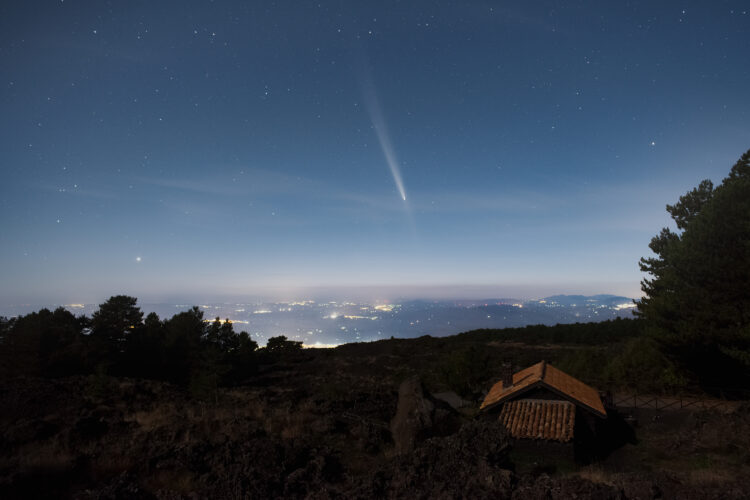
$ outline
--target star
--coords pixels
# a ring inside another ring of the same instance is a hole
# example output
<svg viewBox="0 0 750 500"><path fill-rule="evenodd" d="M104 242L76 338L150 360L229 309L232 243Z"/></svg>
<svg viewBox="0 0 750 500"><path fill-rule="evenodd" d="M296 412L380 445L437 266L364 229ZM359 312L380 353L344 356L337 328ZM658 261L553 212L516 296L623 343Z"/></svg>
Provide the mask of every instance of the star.
<svg viewBox="0 0 750 500"><path fill-rule="evenodd" d="M139 256L137 256L135 260L136 260L136 262L140 263L142 260L143 259Z"/></svg>

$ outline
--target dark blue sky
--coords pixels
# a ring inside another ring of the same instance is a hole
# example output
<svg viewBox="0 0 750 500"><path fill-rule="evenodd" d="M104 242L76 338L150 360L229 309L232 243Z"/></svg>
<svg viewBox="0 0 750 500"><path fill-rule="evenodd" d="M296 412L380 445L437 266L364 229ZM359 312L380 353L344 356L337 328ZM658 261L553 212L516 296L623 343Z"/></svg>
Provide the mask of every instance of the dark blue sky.
<svg viewBox="0 0 750 500"><path fill-rule="evenodd" d="M150 300L180 296L195 301L243 295L304 295L304 287L378 287L378 294L399 293L398 287L451 294L453 285L484 286L482 293L524 297L563 292L639 294L638 257L647 254L648 240L669 222L664 207L706 177L718 182L750 144L750 6L745 2L425 2L18 1L0 4L0 144L1 192L0 303L96 302L118 292Z"/></svg>

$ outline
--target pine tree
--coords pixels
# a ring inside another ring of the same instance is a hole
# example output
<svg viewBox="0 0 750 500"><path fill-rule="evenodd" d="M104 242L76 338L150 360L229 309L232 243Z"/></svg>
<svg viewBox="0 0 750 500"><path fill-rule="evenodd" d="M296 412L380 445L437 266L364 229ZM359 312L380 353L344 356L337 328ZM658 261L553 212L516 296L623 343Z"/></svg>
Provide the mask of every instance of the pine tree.
<svg viewBox="0 0 750 500"><path fill-rule="evenodd" d="M741 157L718 187L706 179L696 188L682 196L675 205L666 206L677 227L677 233L665 227L648 245L657 256L640 260L640 269L652 276L640 283L645 296L638 304L638 313L647 320L649 328L667 356L690 373L703 386L742 387L750 380L750 149Z"/></svg>

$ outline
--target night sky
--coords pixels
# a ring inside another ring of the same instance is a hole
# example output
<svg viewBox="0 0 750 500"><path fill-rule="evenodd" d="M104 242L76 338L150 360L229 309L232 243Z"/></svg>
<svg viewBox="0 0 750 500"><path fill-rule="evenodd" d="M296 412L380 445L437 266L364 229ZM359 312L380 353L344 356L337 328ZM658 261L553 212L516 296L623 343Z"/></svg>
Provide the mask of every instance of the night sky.
<svg viewBox="0 0 750 500"><path fill-rule="evenodd" d="M289 1L3 1L0 5L0 303L98 302L122 292L150 301L180 297L193 301L250 296L299 298L315 286L341 291L377 286L378 294L460 294L471 288L497 296L536 297L562 292L640 295L638 258L648 254L648 242L670 219L663 208L707 177L718 183L750 144L750 4L746 2L693 2Z"/></svg>

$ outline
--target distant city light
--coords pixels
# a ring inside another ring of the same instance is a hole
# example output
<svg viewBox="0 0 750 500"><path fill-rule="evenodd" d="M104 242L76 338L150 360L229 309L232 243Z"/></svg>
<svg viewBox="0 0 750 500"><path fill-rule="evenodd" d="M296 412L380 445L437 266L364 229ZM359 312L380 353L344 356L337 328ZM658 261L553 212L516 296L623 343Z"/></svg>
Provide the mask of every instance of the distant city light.
<svg viewBox="0 0 750 500"><path fill-rule="evenodd" d="M243 320L236 320L228 319L228 318L224 320L218 320L222 323L226 322L230 324L249 324L249 321ZM204 319L205 324L206 323L212 323L216 320L214 319Z"/></svg>
<svg viewBox="0 0 750 500"><path fill-rule="evenodd" d="M623 303L625 304L621 304L614 306L614 309L617 310L631 309L636 307L636 303Z"/></svg>
<svg viewBox="0 0 750 500"><path fill-rule="evenodd" d="M313 343L315 344L303 344L303 348L334 348L339 346L343 344L337 343L329 344L318 342Z"/></svg>

